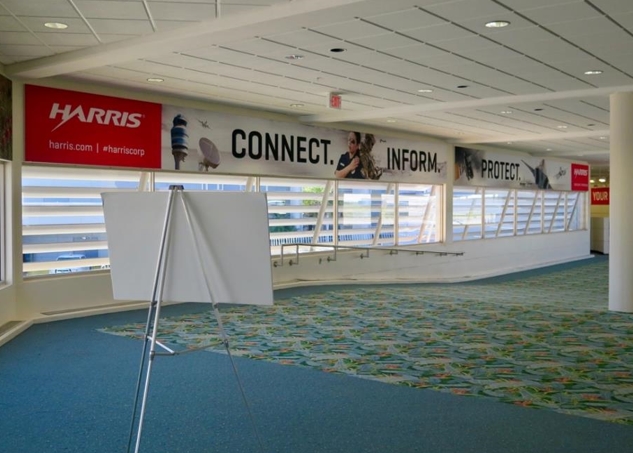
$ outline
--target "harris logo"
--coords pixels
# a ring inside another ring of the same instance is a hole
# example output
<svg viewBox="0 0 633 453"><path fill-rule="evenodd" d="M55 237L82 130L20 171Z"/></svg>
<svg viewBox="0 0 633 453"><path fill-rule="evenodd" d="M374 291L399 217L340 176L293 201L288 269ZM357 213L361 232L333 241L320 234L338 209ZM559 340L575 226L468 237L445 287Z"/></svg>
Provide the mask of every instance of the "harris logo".
<svg viewBox="0 0 633 453"><path fill-rule="evenodd" d="M83 106L79 105L75 107L70 104L62 106L58 103L53 103L49 116L49 119L61 118L61 120L51 131L55 131L69 121L74 118L83 123L93 123L105 125L111 125L120 127L137 128L141 125L141 119L144 115L140 113L132 113L116 110L91 107L86 110Z"/></svg>

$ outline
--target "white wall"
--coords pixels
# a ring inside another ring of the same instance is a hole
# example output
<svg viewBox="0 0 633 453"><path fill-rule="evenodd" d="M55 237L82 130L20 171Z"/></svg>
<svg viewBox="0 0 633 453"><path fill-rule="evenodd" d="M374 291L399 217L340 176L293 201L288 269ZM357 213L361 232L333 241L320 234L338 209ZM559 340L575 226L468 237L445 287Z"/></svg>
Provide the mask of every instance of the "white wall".
<svg viewBox="0 0 633 453"><path fill-rule="evenodd" d="M15 305L15 288L12 286L8 286L0 289L0 326L12 320L16 320Z"/></svg>
<svg viewBox="0 0 633 453"><path fill-rule="evenodd" d="M284 265L279 267L280 258L276 257L279 266L273 268L273 279L275 288L294 286L333 283L441 282L463 281L520 271L573 260L589 258L589 231L578 232L459 242L447 246L435 245L422 247L418 249L452 252L464 252L463 256L438 256L430 254L418 255L402 252L392 255L385 251L371 250L368 258L359 258L365 252L358 250L339 252L336 261L327 262L327 256L333 257L333 253L299 257L299 264L290 265L288 260L297 258L290 253L285 256ZM56 316L63 312L77 310L101 309L107 311L113 309L112 305L122 303L112 299L109 272L96 275L69 276L36 279L24 282L18 296L21 319L36 319L48 316Z"/></svg>
<svg viewBox="0 0 633 453"><path fill-rule="evenodd" d="M327 256L333 257L333 252L317 256L299 257L299 265L289 265L289 259L296 260L292 252L285 256L284 265L273 268L273 277L276 286L293 286L310 282L332 283L359 282L369 283L410 281L411 282L447 282L462 281L510 273L589 257L589 245L590 235L587 230L568 233L552 234L458 242L444 246L439 244L422 247L418 249L451 252L464 252L464 256L440 256L428 254L420 255L400 252L396 255L391 255L385 251L370 251L369 258L360 258L361 250L338 253L336 262L327 262ZM285 252L290 252L293 248L287 248Z"/></svg>

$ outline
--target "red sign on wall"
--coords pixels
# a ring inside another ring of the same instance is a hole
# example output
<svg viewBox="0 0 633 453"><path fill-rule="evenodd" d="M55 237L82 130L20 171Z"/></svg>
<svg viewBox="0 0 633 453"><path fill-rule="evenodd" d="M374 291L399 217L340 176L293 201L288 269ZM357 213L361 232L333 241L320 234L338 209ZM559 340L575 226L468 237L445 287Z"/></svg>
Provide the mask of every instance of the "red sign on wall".
<svg viewBox="0 0 633 453"><path fill-rule="evenodd" d="M571 191L589 191L589 167L588 165L572 163L571 166Z"/></svg>
<svg viewBox="0 0 633 453"><path fill-rule="evenodd" d="M608 187L604 187L600 188L591 188L591 205L609 205L609 194L610 192Z"/></svg>
<svg viewBox="0 0 633 453"><path fill-rule="evenodd" d="M329 107L332 108L337 109L341 109L342 105L342 97L339 95L334 93L330 93L329 96Z"/></svg>
<svg viewBox="0 0 633 453"><path fill-rule="evenodd" d="M103 166L145 168L161 168L161 104L151 103L43 87L27 85L25 91L25 161L55 163Z"/></svg>

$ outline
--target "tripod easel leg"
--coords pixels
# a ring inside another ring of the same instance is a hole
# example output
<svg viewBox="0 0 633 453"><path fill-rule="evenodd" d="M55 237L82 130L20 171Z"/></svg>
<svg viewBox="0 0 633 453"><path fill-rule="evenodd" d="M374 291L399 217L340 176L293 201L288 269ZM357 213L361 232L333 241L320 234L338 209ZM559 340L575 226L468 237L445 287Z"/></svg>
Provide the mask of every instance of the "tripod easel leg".
<svg viewBox="0 0 633 453"><path fill-rule="evenodd" d="M162 298L164 286L165 270L168 254L170 226L174 195L177 190L182 190L181 186L170 188L163 226L160 249L155 272L154 284L143 341L143 348L133 407L133 412L127 448L127 453L129 453L134 435L134 429L136 425L136 416L141 385L144 374L145 380L143 388L143 395L136 434L135 453L139 451L150 380L152 365L155 355L155 351ZM144 369L147 355L148 340L150 340L150 355L145 374Z"/></svg>

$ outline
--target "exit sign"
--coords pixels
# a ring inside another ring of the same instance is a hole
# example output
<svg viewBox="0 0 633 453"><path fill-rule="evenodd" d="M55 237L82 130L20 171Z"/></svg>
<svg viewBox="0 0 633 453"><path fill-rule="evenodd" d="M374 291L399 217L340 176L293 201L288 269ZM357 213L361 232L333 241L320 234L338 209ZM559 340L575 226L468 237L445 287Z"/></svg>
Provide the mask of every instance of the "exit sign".
<svg viewBox="0 0 633 453"><path fill-rule="evenodd" d="M329 95L329 108L341 109L342 101L342 99L340 95L331 93Z"/></svg>

